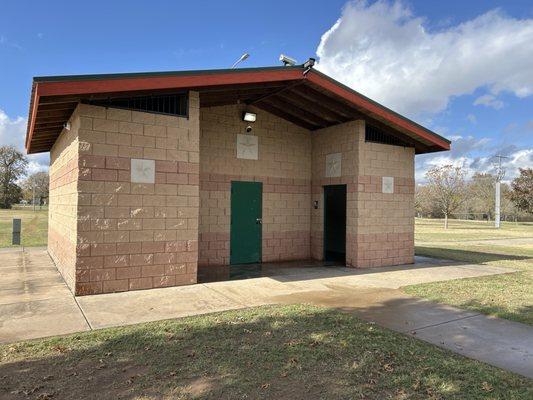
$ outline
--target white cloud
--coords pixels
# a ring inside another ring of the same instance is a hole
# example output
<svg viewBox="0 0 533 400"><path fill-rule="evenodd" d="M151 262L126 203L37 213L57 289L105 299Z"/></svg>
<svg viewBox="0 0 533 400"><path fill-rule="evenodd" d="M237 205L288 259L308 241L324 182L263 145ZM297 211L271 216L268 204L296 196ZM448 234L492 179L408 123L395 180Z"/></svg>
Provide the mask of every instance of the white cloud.
<svg viewBox="0 0 533 400"><path fill-rule="evenodd" d="M22 50L22 47L17 43L11 41L6 37L2 35L0 35L0 45L14 48L18 50Z"/></svg>
<svg viewBox="0 0 533 400"><path fill-rule="evenodd" d="M22 146L26 130L26 119L19 116L14 118L10 118L1 108L0 111L0 145L12 145L20 149Z"/></svg>
<svg viewBox="0 0 533 400"><path fill-rule="evenodd" d="M424 182L426 171L435 166L451 165L465 167L467 177L471 177L475 172L494 173L495 171L496 155L502 155L508 157L502 160L502 165L506 171L505 179L510 181L519 174L518 168L533 168L533 148L519 148L515 145L502 146L492 143L491 139L487 138L475 138L471 136L464 137L458 135L449 137L452 141L452 148L451 152L420 155L416 157L416 162L415 177L418 182Z"/></svg>
<svg viewBox="0 0 533 400"><path fill-rule="evenodd" d="M399 1L392 3L381 1L370 4L362 0L346 3L339 20L322 36L317 52L319 59L317 68L370 97L400 112L413 116L425 113L436 113L444 110L452 97L472 93L481 87L494 97L504 91L513 93L520 98L533 94L533 19L520 20L507 16L498 10L494 10L458 25L445 27L437 31L426 30L424 19L413 15L409 9Z"/></svg>
<svg viewBox="0 0 533 400"><path fill-rule="evenodd" d="M471 123L473 124L477 124L477 117L473 114L468 114L467 116L467 120Z"/></svg>
<svg viewBox="0 0 533 400"><path fill-rule="evenodd" d="M0 146L12 145L25 154L24 143L26 132L26 119L19 116L12 118L7 115L1 108L0 111ZM32 173L49 169L48 168L49 162L49 156L47 152L42 154L28 155L28 173Z"/></svg>
<svg viewBox="0 0 533 400"><path fill-rule="evenodd" d="M479 97L475 99L473 105L482 105L493 108L497 110L502 108L504 104L503 103L502 101L497 99L494 95L487 94Z"/></svg>

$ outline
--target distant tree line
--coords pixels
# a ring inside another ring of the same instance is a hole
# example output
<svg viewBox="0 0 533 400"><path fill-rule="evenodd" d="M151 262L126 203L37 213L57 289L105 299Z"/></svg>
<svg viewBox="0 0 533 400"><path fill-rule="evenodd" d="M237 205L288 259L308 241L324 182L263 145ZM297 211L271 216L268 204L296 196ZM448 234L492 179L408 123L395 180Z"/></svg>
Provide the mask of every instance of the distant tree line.
<svg viewBox="0 0 533 400"><path fill-rule="evenodd" d="M43 205L47 202L49 189L49 177L47 172L38 172L33 174L27 175L28 160L24 154L12 146L2 146L0 149L0 208L7 209L11 208L13 204L19 203L23 201L29 204Z"/></svg>
<svg viewBox="0 0 533 400"><path fill-rule="evenodd" d="M449 165L434 167L426 173L426 184L417 186L415 193L415 213L419 216L445 219L445 228L448 224L448 218L463 218L493 220L495 212L495 192L496 176L486 173L475 173L470 180L466 180L466 172L463 168ZM501 182L501 192L500 213L503 220L533 220L533 168L520 168L518 177L513 180L510 185Z"/></svg>

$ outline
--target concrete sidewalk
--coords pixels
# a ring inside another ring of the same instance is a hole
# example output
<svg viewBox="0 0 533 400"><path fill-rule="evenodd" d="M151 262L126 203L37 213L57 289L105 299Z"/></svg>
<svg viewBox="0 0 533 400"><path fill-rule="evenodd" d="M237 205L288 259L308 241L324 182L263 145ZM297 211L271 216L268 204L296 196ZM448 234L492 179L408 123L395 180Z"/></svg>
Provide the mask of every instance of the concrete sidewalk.
<svg viewBox="0 0 533 400"><path fill-rule="evenodd" d="M512 272L512 270L479 265L469 265L443 260L417 258L416 265L359 270L337 267L292 268L280 271L276 276L234 281L216 282L189 286L79 297L75 299L64 284L44 249L0 253L1 261L0 272L4 278L0 286L0 343L138 323L269 304L307 303L338 308L355 313L361 318L426 341L472 358L533 378L533 327L498 319L415 298L402 293L398 288L411 284Z"/></svg>

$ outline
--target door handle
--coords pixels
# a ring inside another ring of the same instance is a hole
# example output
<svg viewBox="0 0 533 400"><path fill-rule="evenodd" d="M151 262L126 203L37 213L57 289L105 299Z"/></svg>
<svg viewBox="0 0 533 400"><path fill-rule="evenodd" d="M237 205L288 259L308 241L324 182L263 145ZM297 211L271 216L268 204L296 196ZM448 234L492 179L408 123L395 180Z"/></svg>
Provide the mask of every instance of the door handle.
<svg viewBox="0 0 533 400"><path fill-rule="evenodd" d="M262 224L262 218L256 218L256 224Z"/></svg>

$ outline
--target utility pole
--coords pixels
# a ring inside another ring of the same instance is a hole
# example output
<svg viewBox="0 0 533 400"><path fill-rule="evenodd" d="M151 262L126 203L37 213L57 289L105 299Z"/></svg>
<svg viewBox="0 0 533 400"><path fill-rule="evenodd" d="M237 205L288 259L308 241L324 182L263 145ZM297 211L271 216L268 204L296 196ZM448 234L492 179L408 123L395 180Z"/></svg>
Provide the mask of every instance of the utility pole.
<svg viewBox="0 0 533 400"><path fill-rule="evenodd" d="M500 186L501 181L505 175L505 170L502 166L502 159L509 158L501 155L496 155L493 157L498 159L496 167L496 171L495 194L495 228L500 228Z"/></svg>
<svg viewBox="0 0 533 400"><path fill-rule="evenodd" d="M33 183L32 188L32 199L33 211L35 211L35 186Z"/></svg>

